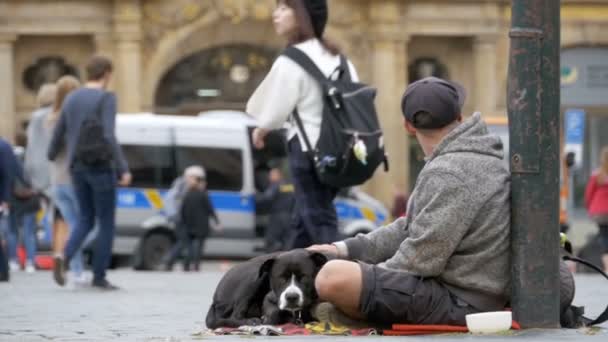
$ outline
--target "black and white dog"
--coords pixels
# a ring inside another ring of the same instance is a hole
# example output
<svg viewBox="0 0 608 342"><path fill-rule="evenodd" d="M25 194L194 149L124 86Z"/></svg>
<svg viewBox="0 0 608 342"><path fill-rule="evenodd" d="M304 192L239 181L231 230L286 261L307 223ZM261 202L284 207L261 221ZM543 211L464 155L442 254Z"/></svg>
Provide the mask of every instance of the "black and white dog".
<svg viewBox="0 0 608 342"><path fill-rule="evenodd" d="M317 300L317 296L314 283L316 275L320 269L327 261L327 257L321 253L311 252L304 249L297 249L287 252L270 254L257 257L236 266L229 270L220 281L213 297L213 302L207 314L206 321L207 327L213 329L220 327L236 327L244 325L299 323L305 323L312 320L310 310Z"/></svg>

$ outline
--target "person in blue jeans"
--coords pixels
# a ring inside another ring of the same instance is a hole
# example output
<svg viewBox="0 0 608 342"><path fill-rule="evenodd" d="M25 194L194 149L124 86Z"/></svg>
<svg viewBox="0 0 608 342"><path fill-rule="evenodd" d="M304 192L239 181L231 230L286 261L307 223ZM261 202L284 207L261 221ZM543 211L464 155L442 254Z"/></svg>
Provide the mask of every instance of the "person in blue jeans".
<svg viewBox="0 0 608 342"><path fill-rule="evenodd" d="M50 174L51 194L53 203L57 210L53 221L53 251L60 255L65 246L66 241L69 231L74 231L80 215L79 211L78 202L71 179L70 170L66 156L66 152L63 148L56 157L54 161L50 163ZM57 90L52 110L47 117L43 126L46 134L51 136L61 115L61 110L66 97L81 86L80 82L73 76L67 75L60 78L57 82ZM69 269L71 273L70 279L73 285L83 285L91 280L83 272L84 268L83 263L82 246L70 260Z"/></svg>
<svg viewBox="0 0 608 342"><path fill-rule="evenodd" d="M11 187L11 195L9 201L10 210L8 216L8 228L6 234L9 262L9 267L11 271L16 271L21 269L17 251L20 240L25 248L26 256L24 267L27 273L34 273L36 269L35 259L37 251L37 244L36 233L37 229L36 214L41 207L41 197L38 192L33 188L30 177L23 167L22 153L16 153L16 163L18 172L18 176L13 179Z"/></svg>
<svg viewBox="0 0 608 342"><path fill-rule="evenodd" d="M86 65L87 81L84 87L69 93L61 109L62 113L55 127L49 148L48 157L52 162L64 146L74 188L80 210L80 215L77 225L71 233L63 255L55 257L54 270L54 280L61 286L65 285L67 265L80 248L97 220L99 224L99 230L93 252L93 277L92 286L103 290L114 290L119 288L106 280L106 272L111 260L115 226L116 185L128 186L131 180L126 161L115 137L116 98L114 94L105 91L110 80L113 68L110 60L101 56L94 56ZM85 153L85 151L97 151L93 153Z"/></svg>
<svg viewBox="0 0 608 342"><path fill-rule="evenodd" d="M26 256L26 260L24 268L27 273L34 273L36 269L35 258L37 249L36 232L37 228L36 217L36 211L23 210L19 205L15 205L16 201L12 201L12 209L8 216L8 221L7 242L9 261L9 267L11 271L16 271L20 269L18 258L17 250L19 242L19 234L25 248ZM21 227L21 235L19 233Z"/></svg>

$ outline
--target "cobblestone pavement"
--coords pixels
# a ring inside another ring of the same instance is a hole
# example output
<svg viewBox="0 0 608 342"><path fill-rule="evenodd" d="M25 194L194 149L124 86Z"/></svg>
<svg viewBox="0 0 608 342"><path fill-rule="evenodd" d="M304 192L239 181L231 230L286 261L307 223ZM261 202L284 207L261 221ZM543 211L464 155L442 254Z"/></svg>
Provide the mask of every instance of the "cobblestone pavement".
<svg viewBox="0 0 608 342"><path fill-rule="evenodd" d="M196 335L204 328L204 318L217 282L229 265L216 261L203 264L204 271L200 273L168 272L137 272L126 269L110 272L109 279L123 288L118 292L102 292L91 289L71 290L54 285L50 271L40 271L34 274L13 273L10 283L0 283L0 341L163 341L242 340L242 337L213 337ZM608 341L608 325L604 324L602 329L588 330L531 330L510 335L493 336L453 335L427 337L422 339L450 341L474 339L478 340L507 341L515 339L528 341L583 340ZM599 313L608 302L608 282L596 276L581 275L577 277L577 303L586 305L589 313L593 315ZM309 341L320 337L274 337L274 340ZM388 337L364 337L355 339L359 341L384 340L396 340ZM322 337L326 341L349 340L354 338ZM420 338L407 338L413 341Z"/></svg>

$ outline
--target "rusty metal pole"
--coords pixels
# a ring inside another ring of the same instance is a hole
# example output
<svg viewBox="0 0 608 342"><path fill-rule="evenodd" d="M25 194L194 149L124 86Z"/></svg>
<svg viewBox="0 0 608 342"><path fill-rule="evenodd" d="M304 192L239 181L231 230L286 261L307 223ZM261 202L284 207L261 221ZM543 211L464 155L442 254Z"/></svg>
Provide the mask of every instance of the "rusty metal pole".
<svg viewBox="0 0 608 342"><path fill-rule="evenodd" d="M508 87L508 106L510 141L510 164L512 176L512 272L512 302L514 317L524 328L559 328L559 179L560 83L559 51L560 47L560 0L512 0L512 19Z"/></svg>

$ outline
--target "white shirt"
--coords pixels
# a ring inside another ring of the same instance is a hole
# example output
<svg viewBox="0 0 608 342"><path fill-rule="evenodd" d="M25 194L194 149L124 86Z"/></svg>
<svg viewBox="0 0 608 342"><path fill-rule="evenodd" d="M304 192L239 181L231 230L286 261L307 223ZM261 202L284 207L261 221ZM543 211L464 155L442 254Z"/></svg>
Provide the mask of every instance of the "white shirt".
<svg viewBox="0 0 608 342"><path fill-rule="evenodd" d="M296 107L303 123L304 129L312 146L316 146L319 136L323 110L323 100L319 83L294 61L284 56L279 56L274 63L269 73L255 91L247 103L246 112L255 118L259 127L269 130L279 129L283 127ZM327 78L340 64L340 55L333 55L323 47L320 41L316 38L294 45L308 55ZM307 150L304 139L294 122L289 128L287 136L288 140L297 134L299 138L302 149ZM358 76L352 63L348 61L349 69L352 81L357 82Z"/></svg>

